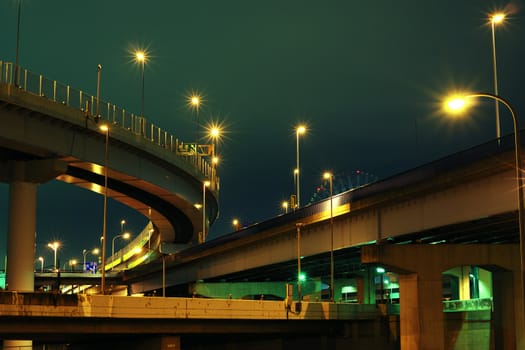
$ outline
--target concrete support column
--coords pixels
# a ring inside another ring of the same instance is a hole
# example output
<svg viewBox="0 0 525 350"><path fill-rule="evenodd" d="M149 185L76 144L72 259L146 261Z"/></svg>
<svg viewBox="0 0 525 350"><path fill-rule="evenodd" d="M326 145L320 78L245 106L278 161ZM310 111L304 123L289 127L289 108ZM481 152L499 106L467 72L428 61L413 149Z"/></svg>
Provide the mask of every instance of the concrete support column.
<svg viewBox="0 0 525 350"><path fill-rule="evenodd" d="M357 290L357 295L358 303L368 304L372 304L376 303L376 295L374 279L375 275L374 272L375 266L366 266L366 272L359 277L356 284Z"/></svg>
<svg viewBox="0 0 525 350"><path fill-rule="evenodd" d="M515 292L514 281L519 281L519 275L508 271L494 271L492 278L494 283L493 292L493 303L495 307L493 312L494 344L496 349L516 349L521 348L516 346L516 323L514 310L519 306L514 302L515 298Z"/></svg>
<svg viewBox="0 0 525 350"><path fill-rule="evenodd" d="M444 333L443 308L442 303L442 280L440 271L436 270L425 273L399 274L400 301L400 327L401 349L406 350L428 349L445 350Z"/></svg>
<svg viewBox="0 0 525 350"><path fill-rule="evenodd" d="M470 280L471 266L461 266L460 268L459 281L459 299L462 300L469 300L470 298Z"/></svg>
<svg viewBox="0 0 525 350"><path fill-rule="evenodd" d="M7 251L8 260L6 281L7 289L13 291L34 292L34 268L35 252L37 188L38 184L48 181L67 171L67 164L59 160L49 159L44 160L22 161L10 161L0 165L0 181L9 183L9 201ZM32 349L32 340L3 340L3 349L22 350Z"/></svg>
<svg viewBox="0 0 525 350"><path fill-rule="evenodd" d="M8 240L7 249L8 254L7 275L7 289L15 291L23 291L34 292L34 269L35 247L36 219L37 184L28 182L12 182L9 188Z"/></svg>

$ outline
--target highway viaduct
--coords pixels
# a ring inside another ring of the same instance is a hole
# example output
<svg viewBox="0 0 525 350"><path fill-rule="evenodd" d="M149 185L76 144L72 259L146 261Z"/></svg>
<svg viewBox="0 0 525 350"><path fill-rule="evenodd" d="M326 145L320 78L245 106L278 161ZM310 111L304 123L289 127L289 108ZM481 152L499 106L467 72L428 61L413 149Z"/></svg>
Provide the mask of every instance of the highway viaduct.
<svg viewBox="0 0 525 350"><path fill-rule="evenodd" d="M355 281L358 302L378 303L374 285L375 267L380 266L397 275L399 287L401 348L406 349L430 348L447 349L445 331L447 322L443 312L443 273L460 274L459 299L470 299L469 274L473 265L489 271L488 283L494 310L492 320L496 337L485 339L497 343L496 348L514 349L525 346L519 259L516 205L516 181L512 164L513 156L512 137L506 137L499 143L495 141L480 145L392 177L333 197L333 222L330 213L330 199L240 230L220 238L166 257L165 281L175 294L182 291L174 286L184 286L181 296L192 292L226 299L229 292L236 299L244 294L283 294L287 283L297 286L299 255L301 268L316 282L312 296L323 299L320 289L330 281L330 245L332 232L335 261L335 302L344 299L343 288L351 280ZM162 274L159 267L145 265L136 269L123 272L123 283L128 284L132 294L162 288ZM251 284L255 289L247 290L246 286Z"/></svg>
<svg viewBox="0 0 525 350"><path fill-rule="evenodd" d="M0 164L0 181L9 184L7 262L7 285L9 290L34 291L34 276L37 186L51 180L56 179L85 188L121 202L150 218L154 226L151 237L157 241L178 244L193 244L205 238L200 236L218 215L219 180L212 165L207 160L208 153L199 151L199 145L187 145L145 119L83 92L23 69L19 73L20 81L14 82L14 64L0 61ZM100 131L101 124L107 125L107 131ZM105 219L101 223L101 231L105 232ZM210 186L203 186L209 180Z"/></svg>
<svg viewBox="0 0 525 350"><path fill-rule="evenodd" d="M519 287L519 256L516 243L515 206L516 188L511 165L512 151L507 138L500 144L490 143L364 187L333 197L334 211L329 211L329 200L198 246L163 257L168 271L161 277L171 286L218 281L245 280L252 274L271 276L271 271L287 274L301 262L327 270L326 258L332 235L336 274L350 273L355 279L356 269L369 265L382 265L399 275L400 325L401 349L446 349L446 341L441 286L441 273L450 268L477 264L492 272L495 316L491 318L490 342L498 348L524 348L523 299ZM49 93L30 94L26 89L7 83L0 84L1 118L15 128L1 135L5 163L3 179L11 183L10 220L24 238L34 224L24 225L13 209L18 205L31 209L35 194L34 184L56 177L100 192L101 176L103 167L104 139L86 110L71 110L68 100L57 100L53 90ZM144 122L139 122L138 133L129 133L135 126L111 133L110 146L135 165L147 162L148 173L121 169L118 162L107 167L112 180L108 184L112 196L139 210L152 209L154 224L159 223L161 240L178 243L195 240L199 226L199 212L192 206L202 195L203 172L197 174L167 165L164 156L150 157L157 152L173 152L173 144L159 130L144 138ZM157 289L161 278L156 263L123 272L122 279L132 293ZM363 282L357 293L365 305L376 302L371 279L360 275ZM33 278L31 257L31 277L26 270L8 271L8 276L24 275L9 285L24 292ZM147 180L151 168L165 174L167 167L186 182L167 181L160 176ZM27 247L10 234L9 254L16 257L19 246ZM156 206L136 193L141 191L163 199L163 204ZM215 197L209 207L208 222L212 222L217 210ZM69 128L65 137L50 128ZM188 230L175 230L181 222L189 222ZM281 275L278 282L291 282L296 278ZM178 220L166 218L169 213L182 213ZM326 273L313 272L312 277L326 278ZM126 192L133 183L139 190ZM53 135L53 139L43 140L45 135ZM172 205L168 211L164 205L167 201ZM119 123L108 114L111 123ZM51 140L51 150L44 147ZM143 150L151 150L145 158Z"/></svg>

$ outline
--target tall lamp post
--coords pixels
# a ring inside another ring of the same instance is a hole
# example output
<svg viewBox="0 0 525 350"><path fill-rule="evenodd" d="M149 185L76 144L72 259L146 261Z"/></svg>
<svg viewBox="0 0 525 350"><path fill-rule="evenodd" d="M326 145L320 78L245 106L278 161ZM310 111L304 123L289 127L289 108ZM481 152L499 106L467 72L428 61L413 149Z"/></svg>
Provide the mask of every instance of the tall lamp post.
<svg viewBox="0 0 525 350"><path fill-rule="evenodd" d="M521 289L523 304L522 314L525 318L525 231L524 226L525 222L524 209L524 199L522 185L522 172L520 171L521 159L520 132L519 122L517 114L515 110L509 102L500 96L490 93L477 92L458 97L449 99L446 104L447 109L453 112L458 112L467 106L467 100L471 98L482 97L492 99L505 105L510 112L513 120L514 134L515 162L515 173L517 184L517 199L519 234L520 244L519 242L521 282Z"/></svg>
<svg viewBox="0 0 525 350"><path fill-rule="evenodd" d="M335 291L334 284L334 236L333 213L333 174L329 172L325 172L323 175L323 178L329 180L330 200L330 228L331 234L330 257L330 301L333 302L334 300L334 289Z"/></svg>
<svg viewBox="0 0 525 350"><path fill-rule="evenodd" d="M96 99L97 99L95 116L95 120L98 121L100 117L100 92L101 72L102 66L103 65L99 64L97 66L97 95ZM108 118L109 120L109 115Z"/></svg>
<svg viewBox="0 0 525 350"><path fill-rule="evenodd" d="M40 257L38 257L39 262L40 260L41 268L41 273L43 273L44 265L44 259L41 255Z"/></svg>
<svg viewBox="0 0 525 350"><path fill-rule="evenodd" d="M298 300L301 301L301 241L300 243L301 235L301 228L303 225L303 223L296 223L297 244L297 286Z"/></svg>
<svg viewBox="0 0 525 350"><path fill-rule="evenodd" d="M502 23L505 18L505 13L495 13L490 16L491 27L492 41L492 49L493 69L494 91L494 95L498 95L498 88L497 69L496 50L495 27L498 24ZM499 143L499 141L501 134L500 120L499 113L499 102L496 98L495 100L496 128L496 135Z"/></svg>
<svg viewBox="0 0 525 350"><path fill-rule="evenodd" d="M87 271L86 264L86 257L88 253L90 253L90 251L85 249L83 251L83 270L84 272ZM91 252L93 255L97 255L99 253L99 249L97 248L96 248L91 251Z"/></svg>
<svg viewBox="0 0 525 350"><path fill-rule="evenodd" d="M196 140L196 143L199 138L200 127L199 118L199 111L200 107L203 102L204 101L203 96L196 92L192 92L191 94L187 96L187 106L191 109L195 111L196 125L196 137L195 142Z"/></svg>
<svg viewBox="0 0 525 350"><path fill-rule="evenodd" d="M306 127L303 125L299 125L296 129L296 183L296 198L297 202L296 206L298 210L300 207L300 167L299 154L300 156L299 147L299 137L306 132Z"/></svg>
<svg viewBox="0 0 525 350"><path fill-rule="evenodd" d="M142 84L141 95L141 127L140 125L141 130L141 134L144 135L145 124L144 121L144 101L145 79L145 63L147 59L147 55L145 51L141 50L135 52L135 58L137 62L141 65L141 80Z"/></svg>
<svg viewBox="0 0 525 350"><path fill-rule="evenodd" d="M60 246L60 243L57 241L55 241L51 243L48 243L48 247L52 249L54 252L54 271L58 270L57 269L57 251Z"/></svg>
<svg viewBox="0 0 525 350"><path fill-rule="evenodd" d="M101 293L105 295L105 276L106 254L107 230L107 202L108 180L108 176L109 154L109 129L108 125L101 125L99 129L105 133L105 146L104 169L104 191L103 214L103 231L101 239L102 241L101 267Z"/></svg>
<svg viewBox="0 0 525 350"><path fill-rule="evenodd" d="M131 237L130 233L126 232L124 233L123 233L114 237L112 240L112 258L114 261L115 240L119 238L126 239L126 240L130 238Z"/></svg>
<svg viewBox="0 0 525 350"><path fill-rule="evenodd" d="M16 86L20 86L19 81L20 80L19 73L20 72L19 65L19 50L20 34L21 12L21 4L22 0L18 0L18 4L17 25L16 44L15 65L15 72L14 78L15 76L15 82L14 82Z"/></svg>
<svg viewBox="0 0 525 350"><path fill-rule="evenodd" d="M212 151L212 165L215 167L219 160L218 157L218 151L217 153L218 147L218 143L221 136L221 131L223 130L217 126L210 126L209 131L209 137L211 138L213 150Z"/></svg>
<svg viewBox="0 0 525 350"><path fill-rule="evenodd" d="M283 209L285 214L288 213L288 208L289 204L288 201L283 201L281 205Z"/></svg>
<svg viewBox="0 0 525 350"><path fill-rule="evenodd" d="M210 185L210 181L204 181L203 184L203 194L202 213L202 242L204 243L206 239L206 188Z"/></svg>

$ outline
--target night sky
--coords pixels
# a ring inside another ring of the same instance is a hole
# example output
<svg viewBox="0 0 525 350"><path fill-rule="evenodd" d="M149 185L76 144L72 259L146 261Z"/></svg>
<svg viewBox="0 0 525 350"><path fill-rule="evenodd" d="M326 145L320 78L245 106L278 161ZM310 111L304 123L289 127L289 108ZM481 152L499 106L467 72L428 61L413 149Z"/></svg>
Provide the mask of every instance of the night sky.
<svg viewBox="0 0 525 350"><path fill-rule="evenodd" d="M20 66L91 94L96 94L97 65L102 64L101 98L140 115L141 107L141 76L139 65L133 61L132 50L140 48L146 49L150 58L145 67L145 118L186 142L203 141L204 132L198 129L196 114L187 106L187 96L193 92L201 93L205 100L198 114L199 123L220 122L227 132L219 145L221 186L219 218L212 227L210 238L231 232L233 218L238 218L243 226L282 214L281 203L294 192L293 171L296 159L295 126L301 122L306 123L308 131L300 140L301 164L301 204L306 205L323 183L322 174L326 169L335 173L336 190L375 179L382 179L495 138L494 101L484 100L468 118L452 120L440 112L440 99L453 89L493 92L491 29L487 14L497 9L506 11L508 18L496 30L499 94L512 103L519 115L525 116L525 44L525 10L523 1L419 0L336 1L286 0L247 1L233 0L170 1L94 0L83 2L64 0L22 0L20 43ZM102 231L103 197L54 180L39 187L36 255L52 261L52 251L45 245L56 238L65 246L58 252L62 262L74 257L82 259L82 250L97 246ZM17 26L17 0L1 0L0 5L0 60L14 62ZM108 238L120 233L122 218L127 221L125 229L137 234L148 220L120 204L110 201L108 212ZM4 256L7 225L7 184L0 184L0 255ZM512 133L512 120L507 110L501 106L502 135Z"/></svg>

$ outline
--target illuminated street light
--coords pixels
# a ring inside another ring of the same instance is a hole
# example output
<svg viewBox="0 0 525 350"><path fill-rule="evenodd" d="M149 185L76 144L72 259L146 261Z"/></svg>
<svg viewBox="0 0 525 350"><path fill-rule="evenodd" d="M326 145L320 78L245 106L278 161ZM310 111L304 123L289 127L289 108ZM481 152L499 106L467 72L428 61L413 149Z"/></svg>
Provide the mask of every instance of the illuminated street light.
<svg viewBox="0 0 525 350"><path fill-rule="evenodd" d="M329 180L330 200L330 227L331 235L330 258L330 301L334 302L334 243L334 236L333 213L333 186L332 188L333 180L333 174L329 172L325 172L323 175L323 178Z"/></svg>
<svg viewBox="0 0 525 350"><path fill-rule="evenodd" d="M232 220L232 224L233 226L235 231L238 231L240 226L240 223L238 219L234 219Z"/></svg>
<svg viewBox="0 0 525 350"><path fill-rule="evenodd" d="M495 30L495 26L503 22L505 18L505 14L500 12L501 13L495 13L490 15L490 19L492 36L492 47L493 69L494 91L494 95L498 95L498 87L496 55L496 47ZM500 118L499 117L499 105L498 100L495 100L496 125L496 135L499 141L501 134Z"/></svg>
<svg viewBox="0 0 525 350"><path fill-rule="evenodd" d="M98 248L94 248L94 249L90 251L85 249L83 251L83 271L85 271L87 270L86 265L86 258L87 254L91 252L92 255L97 255L99 254L99 250Z"/></svg>
<svg viewBox="0 0 525 350"><path fill-rule="evenodd" d="M288 201L283 201L281 205L285 212L286 213L288 212L288 208L289 204Z"/></svg>
<svg viewBox="0 0 525 350"><path fill-rule="evenodd" d="M208 138L211 140L212 146L211 158L213 166L217 165L219 161L218 152L218 145L223 133L223 131L220 125L218 124L212 123L207 126Z"/></svg>
<svg viewBox="0 0 525 350"><path fill-rule="evenodd" d="M41 273L43 272L44 266L44 259L41 255L40 257L38 257L39 262L40 260L41 268Z"/></svg>
<svg viewBox="0 0 525 350"><path fill-rule="evenodd" d="M196 125L197 134L196 136L198 140L198 135L200 126L199 119L199 111L205 100L204 100L203 96L196 92L191 92L187 97L187 106L191 109L195 111Z"/></svg>
<svg viewBox="0 0 525 350"><path fill-rule="evenodd" d="M141 68L141 79L142 83L141 96L141 107L140 130L140 134L144 136L145 132L145 126L146 128L144 117L144 111L145 77L145 64L148 59L148 57L146 51L142 50L139 50L135 51L135 58L136 62L140 64Z"/></svg>
<svg viewBox="0 0 525 350"><path fill-rule="evenodd" d="M109 126L105 124L100 126L100 130L105 133L105 146L104 169L104 191L103 214L103 233L101 238L102 242L101 267L101 293L105 295L105 267L106 253L107 231L107 202L108 180L108 171L107 169L109 165Z"/></svg>
<svg viewBox="0 0 525 350"><path fill-rule="evenodd" d="M124 232L124 225L126 224L126 220L124 219L122 219L120 223L121 225L121 232Z"/></svg>
<svg viewBox="0 0 525 350"><path fill-rule="evenodd" d="M116 236L112 239L112 256L114 260L114 252L115 240L119 238L125 239L126 240L130 238L131 236L131 234L127 232L120 234Z"/></svg>
<svg viewBox="0 0 525 350"><path fill-rule="evenodd" d="M145 78L145 64L148 58L146 52L143 50L139 50L135 52L135 59L141 66L142 85L141 104L141 116L143 119L144 115L144 98Z"/></svg>
<svg viewBox="0 0 525 350"><path fill-rule="evenodd" d="M97 95L96 100L97 100L96 104L95 121L96 119L97 123L100 118L100 88L101 74L102 66L103 65L99 64L97 66Z"/></svg>
<svg viewBox="0 0 525 350"><path fill-rule="evenodd" d="M520 254L521 286L522 300L525 300L525 233L524 226L525 222L524 211L524 202L522 184L522 173L520 170L521 161L520 130L518 117L516 111L507 100L497 95L490 93L472 93L461 96L456 96L445 101L445 109L453 113L459 113L464 108L468 106L468 100L472 98L483 97L492 99L505 105L510 112L513 120L514 134L515 162L515 173L517 184L517 197L518 219L519 230L520 248L519 247ZM523 308L522 313L525 317L525 303L521 303Z"/></svg>
<svg viewBox="0 0 525 350"><path fill-rule="evenodd" d="M201 238L202 243L204 243L206 239L206 188L210 186L210 181L204 181L203 184L203 193L202 212L202 240Z"/></svg>
<svg viewBox="0 0 525 350"><path fill-rule="evenodd" d="M300 207L300 167L299 154L300 156L299 147L299 136L305 133L307 128L303 125L299 125L296 129L296 169L297 173L296 174L296 198L297 202L296 206L298 210Z"/></svg>
<svg viewBox="0 0 525 350"><path fill-rule="evenodd" d="M22 0L18 0L18 4L17 25L16 44L15 65L15 81L14 79L15 86L20 86L19 82L20 78L19 57L19 50L20 34L21 12L21 4Z"/></svg>
<svg viewBox="0 0 525 350"><path fill-rule="evenodd" d="M57 269L57 251L60 246L60 243L57 241L55 241L51 243L48 243L48 247L52 249L54 252L54 271L58 270Z"/></svg>
<svg viewBox="0 0 525 350"><path fill-rule="evenodd" d="M297 290L299 303L301 300L301 283L303 279L301 272L301 240L300 242L301 236L301 227L304 225L301 223L296 223L297 245Z"/></svg>

